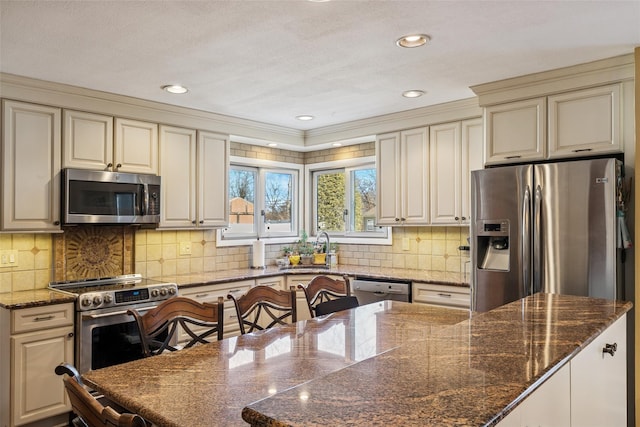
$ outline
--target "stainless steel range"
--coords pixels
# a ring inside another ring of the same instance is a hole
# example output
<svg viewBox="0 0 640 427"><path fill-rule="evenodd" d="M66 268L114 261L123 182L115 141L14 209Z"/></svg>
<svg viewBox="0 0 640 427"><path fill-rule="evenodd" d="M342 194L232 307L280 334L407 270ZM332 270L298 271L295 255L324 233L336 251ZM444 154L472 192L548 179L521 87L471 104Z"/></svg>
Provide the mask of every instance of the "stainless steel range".
<svg viewBox="0 0 640 427"><path fill-rule="evenodd" d="M85 280L50 283L48 288L76 295L76 320L75 364L80 373L137 359L143 357L137 326L131 315L127 314L127 310L132 308L144 312L157 306L161 301L177 296L179 287L174 283L167 283L143 278L138 273L120 276Z"/></svg>

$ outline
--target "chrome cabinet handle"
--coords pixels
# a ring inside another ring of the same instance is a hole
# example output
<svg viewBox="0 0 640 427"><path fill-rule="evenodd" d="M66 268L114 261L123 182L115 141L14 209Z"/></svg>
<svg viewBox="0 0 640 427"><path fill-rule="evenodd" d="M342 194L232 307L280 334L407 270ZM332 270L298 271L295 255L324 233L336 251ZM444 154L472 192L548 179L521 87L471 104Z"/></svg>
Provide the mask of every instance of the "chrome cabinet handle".
<svg viewBox="0 0 640 427"><path fill-rule="evenodd" d="M612 343L614 344L606 344L602 351L604 355L605 353L609 354L613 357L614 356L616 351L617 351L617 343Z"/></svg>

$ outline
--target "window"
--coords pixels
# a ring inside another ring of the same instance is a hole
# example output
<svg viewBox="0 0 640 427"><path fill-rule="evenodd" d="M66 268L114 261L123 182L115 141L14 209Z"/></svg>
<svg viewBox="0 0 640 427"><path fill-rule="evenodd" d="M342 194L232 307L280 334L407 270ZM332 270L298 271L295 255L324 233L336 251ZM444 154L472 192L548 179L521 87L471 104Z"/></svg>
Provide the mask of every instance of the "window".
<svg viewBox="0 0 640 427"><path fill-rule="evenodd" d="M297 235L298 225L298 213L297 192L299 171L292 169L235 164L231 164L229 174L229 226L220 232L222 239L230 240L249 239L260 237L280 237Z"/></svg>
<svg viewBox="0 0 640 427"><path fill-rule="evenodd" d="M314 230L322 230L334 236L373 238L388 238L388 228L375 226L376 210L376 172L375 163L352 160L348 167L334 168L324 168L317 166L311 173L313 199L311 209Z"/></svg>

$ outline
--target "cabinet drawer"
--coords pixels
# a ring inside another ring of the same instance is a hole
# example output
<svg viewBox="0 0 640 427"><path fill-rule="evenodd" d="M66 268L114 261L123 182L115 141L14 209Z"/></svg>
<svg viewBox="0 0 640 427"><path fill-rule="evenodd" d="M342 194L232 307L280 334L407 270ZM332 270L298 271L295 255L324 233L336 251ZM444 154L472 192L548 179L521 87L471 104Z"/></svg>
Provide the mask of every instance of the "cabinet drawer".
<svg viewBox="0 0 640 427"><path fill-rule="evenodd" d="M430 284L424 283L413 283L413 302L422 303L455 308L461 308L468 309L470 306L470 289L463 287Z"/></svg>
<svg viewBox="0 0 640 427"><path fill-rule="evenodd" d="M74 321L74 313L73 304L56 304L50 305L34 307L29 308L12 310L12 334L64 326L73 325Z"/></svg>

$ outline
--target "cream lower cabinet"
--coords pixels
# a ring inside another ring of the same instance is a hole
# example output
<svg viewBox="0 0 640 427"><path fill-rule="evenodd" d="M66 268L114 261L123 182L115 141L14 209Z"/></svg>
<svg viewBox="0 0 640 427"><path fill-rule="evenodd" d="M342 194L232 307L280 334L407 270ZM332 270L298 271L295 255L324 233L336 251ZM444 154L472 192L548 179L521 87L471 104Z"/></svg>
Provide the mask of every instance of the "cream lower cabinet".
<svg viewBox="0 0 640 427"><path fill-rule="evenodd" d="M626 314L613 324L571 360L571 411L572 425L577 427L618 426L627 426L627 377Z"/></svg>
<svg viewBox="0 0 640 427"><path fill-rule="evenodd" d="M502 420L498 423L499 427L529 426L534 427L598 427L607 426L626 427L627 423L626 320L625 314L578 353L570 362L555 373Z"/></svg>
<svg viewBox="0 0 640 427"><path fill-rule="evenodd" d="M6 231L60 231L61 114L61 109L14 101L3 100L2 140L0 153L1 161L0 178L1 188L0 203L2 207L0 212L1 220L0 229Z"/></svg>
<svg viewBox="0 0 640 427"><path fill-rule="evenodd" d="M158 124L120 118L114 118L110 116L71 110L65 110L63 114L64 118L63 155L62 167L67 168L74 168L152 174L158 174Z"/></svg>
<svg viewBox="0 0 640 427"><path fill-rule="evenodd" d="M199 286L179 289L179 295L185 297L193 299L201 303L217 303L218 297L223 297L224 301L223 331L225 338L235 336L240 334L239 323L234 304L232 300L227 299L228 293L235 293L242 294L255 285L255 280L240 281L209 285ZM189 339L187 334L181 331L179 338L179 343L184 343ZM195 332L199 328L193 328Z"/></svg>
<svg viewBox="0 0 640 427"><path fill-rule="evenodd" d="M430 222L434 225L468 225L470 221L470 171L483 168L483 143L482 118L474 119L431 126L429 139L430 155Z"/></svg>
<svg viewBox="0 0 640 427"><path fill-rule="evenodd" d="M189 129L166 126L160 126L160 162L159 171L162 178L161 215L160 228L177 228L222 227L228 225L228 203L227 199L229 151L229 142L227 136L204 132L199 132Z"/></svg>
<svg viewBox="0 0 640 427"><path fill-rule="evenodd" d="M470 288L466 287L417 282L412 282L412 302L425 304L449 308L453 308L469 310L470 306Z"/></svg>
<svg viewBox="0 0 640 427"><path fill-rule="evenodd" d="M71 407L63 385L62 378L54 373L55 366L63 362L74 363L74 330L73 321L74 309L73 304L58 304L30 308L11 310L0 309L1 329L0 334L0 422L2 426L17 426L40 421L40 425L50 425L45 420L70 411Z"/></svg>
<svg viewBox="0 0 640 427"><path fill-rule="evenodd" d="M549 378L535 391L502 420L498 424L499 427L571 427L572 424L571 419L570 396L572 391L570 385L571 370L569 365L567 364Z"/></svg>
<svg viewBox="0 0 640 427"><path fill-rule="evenodd" d="M428 185L429 173L429 141L428 128L425 127L377 136L375 145L376 157L378 202L376 206L376 224L385 226L404 225L429 225L429 189Z"/></svg>

